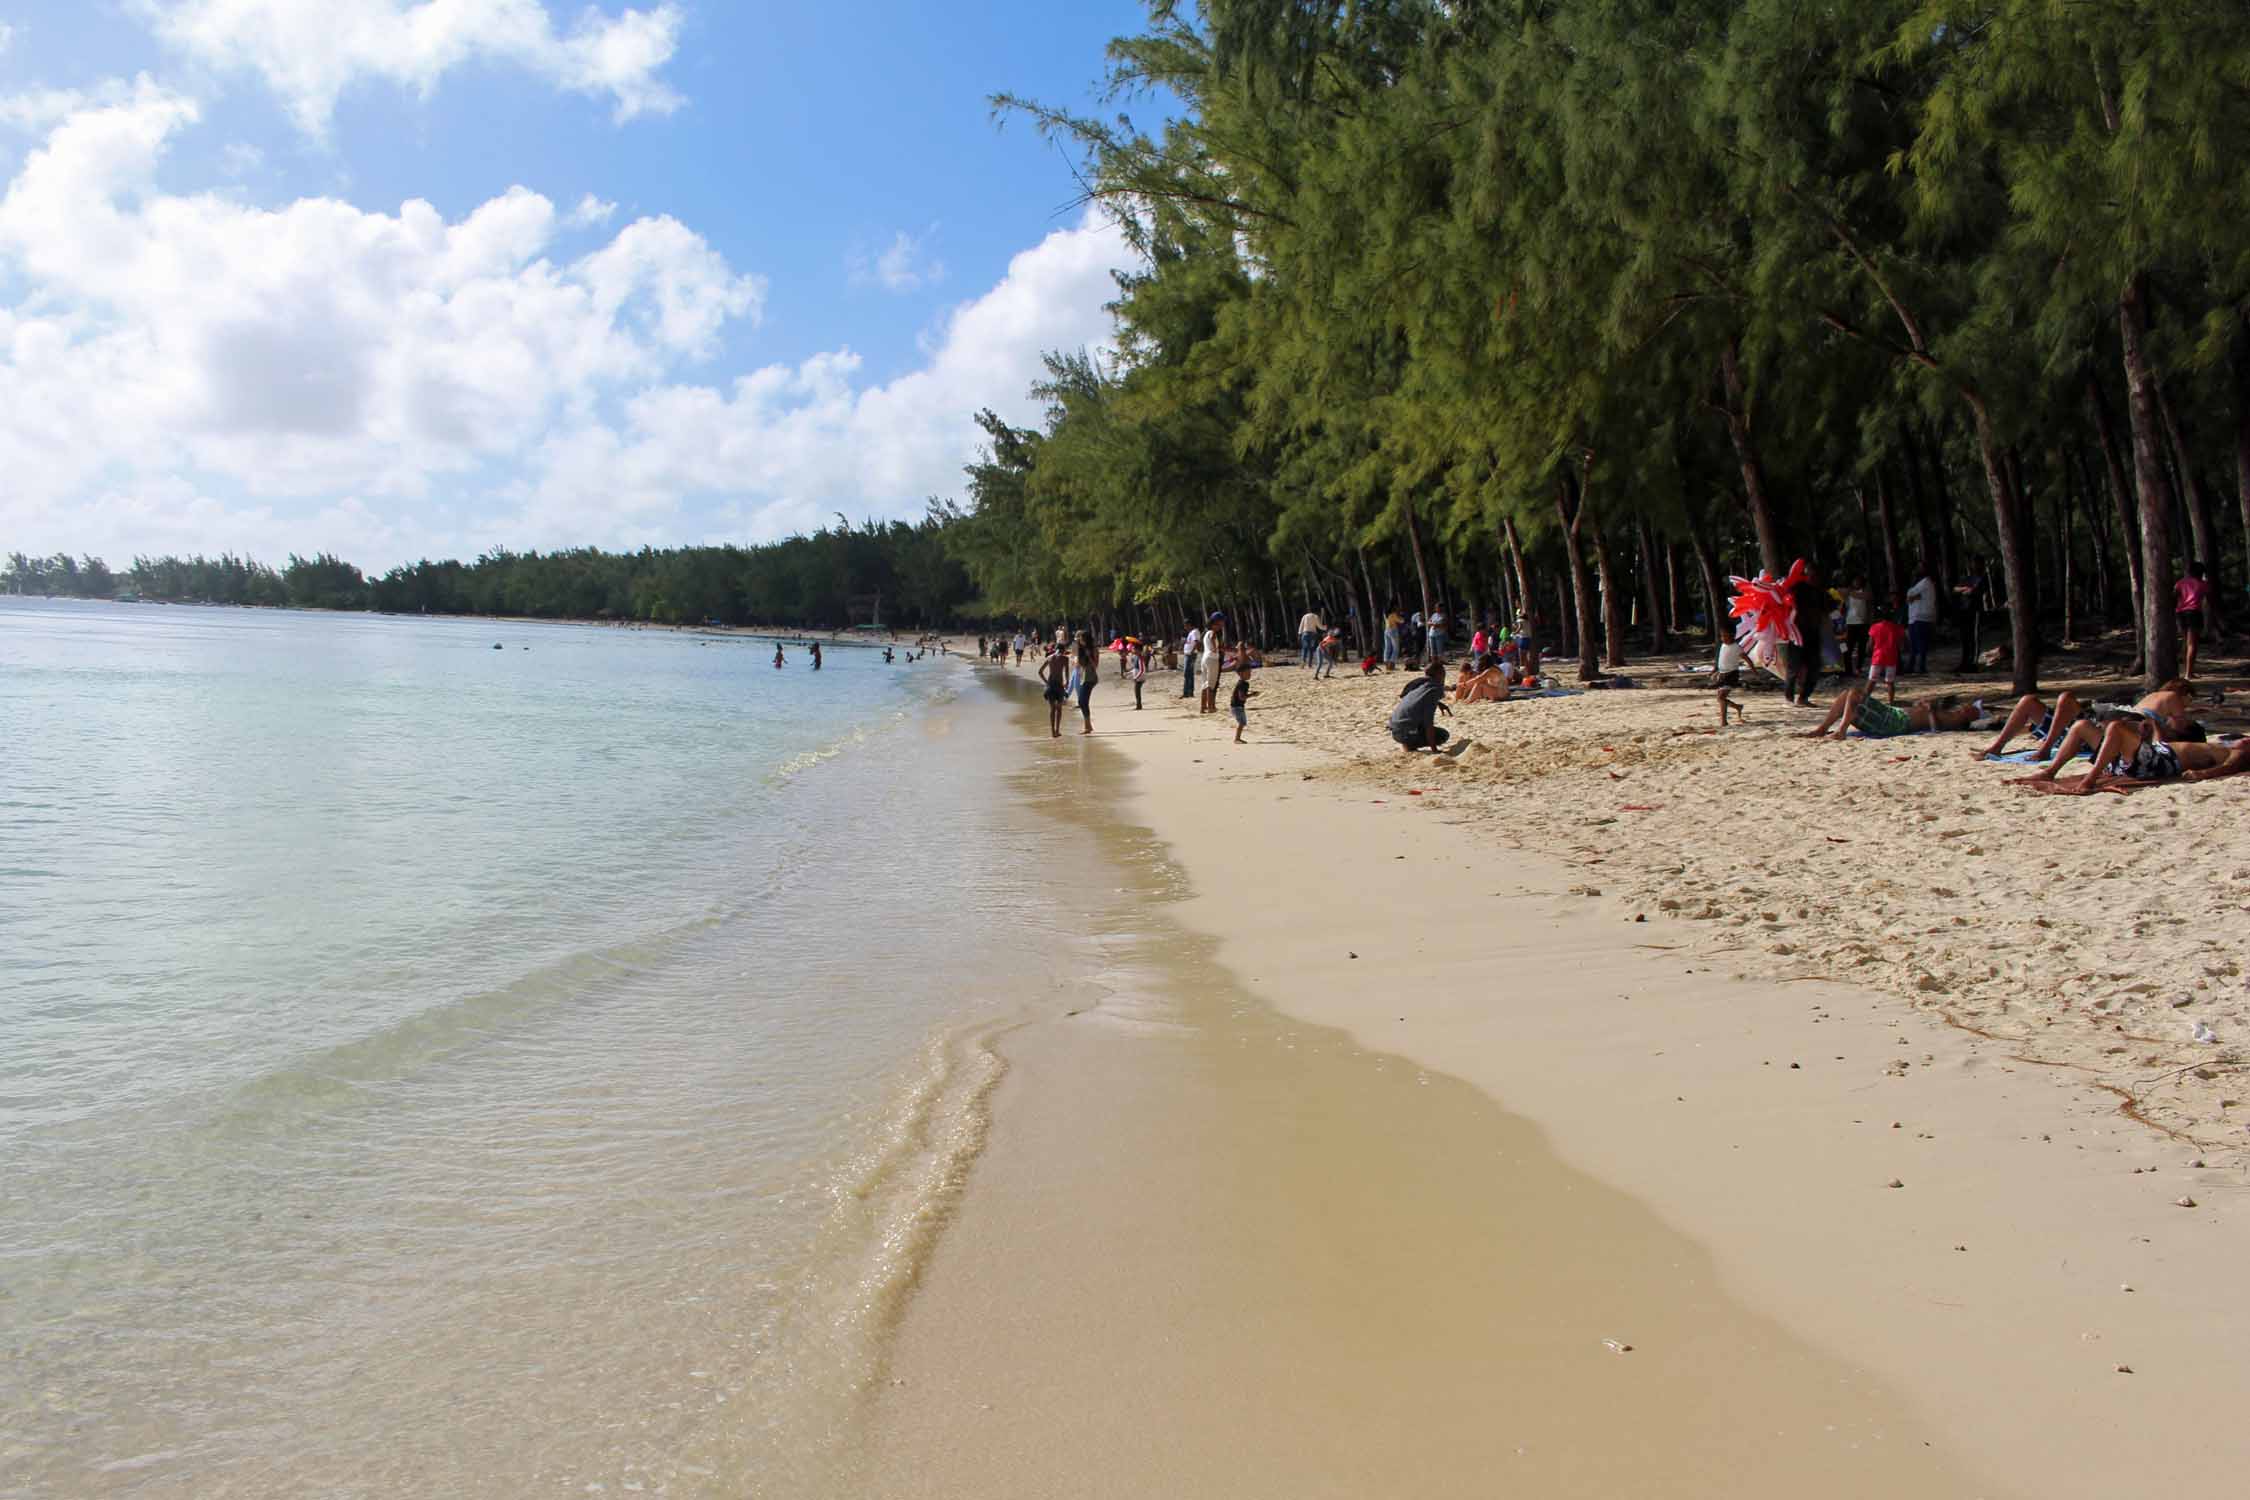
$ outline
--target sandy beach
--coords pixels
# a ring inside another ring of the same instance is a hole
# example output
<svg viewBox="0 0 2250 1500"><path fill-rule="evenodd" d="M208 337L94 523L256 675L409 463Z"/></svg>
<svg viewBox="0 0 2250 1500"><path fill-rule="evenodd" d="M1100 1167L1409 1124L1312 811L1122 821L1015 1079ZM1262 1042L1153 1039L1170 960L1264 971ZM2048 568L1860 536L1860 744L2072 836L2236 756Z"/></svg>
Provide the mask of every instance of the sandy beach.
<svg viewBox="0 0 2250 1500"><path fill-rule="evenodd" d="M1453 725L1483 746L1448 768L1390 747L1380 722L1401 678L1312 680L1285 668L1261 673L1246 746L1152 678L1145 712L1105 682L1092 741L1028 744L1040 775L1114 812L1175 890L1145 925L1204 970L1125 1004L1077 996L1013 1034L992 1137L902 1326L877 1444L881 1492L927 1494L1759 1494L2092 1495L2232 1487L2250 1455L2239 1421L2248 1315L2230 1289L2247 1244L2233 1042L2246 1018L2238 954L2245 852L2226 784L2078 801L2020 795L1958 735L1836 746L1788 739L1812 717L1754 695L1749 728L1712 736L1707 694L1648 690L1464 707Z"/></svg>

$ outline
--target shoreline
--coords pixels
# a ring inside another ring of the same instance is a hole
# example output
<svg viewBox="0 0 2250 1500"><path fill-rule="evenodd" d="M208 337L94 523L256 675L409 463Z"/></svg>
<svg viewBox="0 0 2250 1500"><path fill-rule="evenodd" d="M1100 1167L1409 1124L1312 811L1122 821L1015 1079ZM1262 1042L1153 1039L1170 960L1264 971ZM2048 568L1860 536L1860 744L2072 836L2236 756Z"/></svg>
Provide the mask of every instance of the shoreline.
<svg viewBox="0 0 2250 1500"><path fill-rule="evenodd" d="M1721 1287L1811 1346L1903 1394L1935 1444L1974 1464L1999 1494L2088 1495L2183 1482L2223 1486L2250 1458L2250 1442L2230 1420L2245 1386L2239 1359L2250 1319L2225 1292L2249 1242L2239 1171L2117 1115L2108 1102L1888 994L1815 978L1741 978L1638 903L1596 892L1581 867L1504 846L1468 820L1441 784L1410 800L1352 774L1325 745L1290 742L1292 693L1269 695L1239 749L1222 714L1205 723L1165 693L1136 715L1116 682L1104 680L1093 737L1132 769L1121 812L1156 838L1199 897L1171 910L1275 1016L1338 1030L1366 1049L1460 1080L1528 1125L1558 1157L1709 1253ZM995 1143L1011 1133L1003 1100Z"/></svg>

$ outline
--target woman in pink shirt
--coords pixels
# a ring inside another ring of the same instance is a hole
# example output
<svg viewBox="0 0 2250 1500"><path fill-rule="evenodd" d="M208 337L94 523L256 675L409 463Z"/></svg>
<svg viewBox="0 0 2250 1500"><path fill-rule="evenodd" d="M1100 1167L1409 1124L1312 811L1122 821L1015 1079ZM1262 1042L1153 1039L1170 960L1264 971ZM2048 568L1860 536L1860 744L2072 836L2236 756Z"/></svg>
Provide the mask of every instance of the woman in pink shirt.
<svg viewBox="0 0 2250 1500"><path fill-rule="evenodd" d="M2191 560L2175 589L2175 612L2177 624L2186 644L2182 676L2194 680L2199 643L2205 627L2205 612L2209 594L2204 565L2199 561Z"/></svg>

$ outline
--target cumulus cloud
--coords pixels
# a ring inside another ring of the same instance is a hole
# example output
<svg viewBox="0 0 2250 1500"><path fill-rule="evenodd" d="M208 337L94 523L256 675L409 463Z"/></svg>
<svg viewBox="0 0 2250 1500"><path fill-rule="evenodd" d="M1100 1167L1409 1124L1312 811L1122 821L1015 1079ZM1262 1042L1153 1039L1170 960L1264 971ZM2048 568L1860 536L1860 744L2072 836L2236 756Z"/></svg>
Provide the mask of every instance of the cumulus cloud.
<svg viewBox="0 0 2250 1500"><path fill-rule="evenodd" d="M152 180L168 141L198 117L194 102L143 79L118 103L85 108L56 127L0 195L0 256L30 289L16 304L0 304L0 461L18 503L59 502L101 487L106 475L201 472L253 493L416 495L438 475L465 473L516 452L611 390L644 386L709 355L726 323L756 323L767 291L761 277L738 274L701 238L671 218L638 219L588 255L560 263L547 255L561 220L549 200L517 187L452 223L423 201L384 215L321 197L264 210L225 196L162 194Z"/></svg>
<svg viewBox="0 0 2250 1500"><path fill-rule="evenodd" d="M1012 260L1003 279L988 292L953 309L932 341L926 365L882 384L864 381L861 357L846 349L752 371L724 387L672 385L643 392L628 403L623 423L585 425L543 443L526 513L588 525L607 503L635 511L660 508L692 495L727 497L745 534L767 540L818 524L833 512L913 515L929 495L955 495L983 436L972 420L978 406L990 406L1012 421L1030 421L1036 407L1028 392L1048 351L1106 347L1113 329L1104 305L1115 296L1114 271L1130 263L1130 250L1115 227L1091 212L1076 226L1053 232Z"/></svg>
<svg viewBox="0 0 2250 1500"><path fill-rule="evenodd" d="M589 7L569 31L558 30L553 14L540 0L139 0L160 38L184 54L221 72L256 73L279 95L303 131L323 135L341 94L361 80L380 80L428 94L448 71L472 62L497 62L525 68L564 89L610 100L617 121L677 110L684 101L659 76L677 50L684 15L674 2L609 15Z"/></svg>
<svg viewBox="0 0 2250 1500"><path fill-rule="evenodd" d="M231 547L265 557L330 548L374 567L426 554L470 556L488 546L628 545L779 536L845 513L914 516L930 494L955 494L981 439L972 415L983 404L1026 422L1043 351L1105 344L1114 271L1130 259L1122 235L1094 216L1052 233L1014 258L995 286L949 311L916 369L875 380L855 351L835 349L733 376L705 374L735 331L758 325L770 291L677 219L645 216L607 231L614 206L592 198L567 211L519 186L452 220L420 200L377 213L325 196L260 207L239 193L168 193L157 180L167 146L200 117L196 102L145 79L113 87L51 128L0 192L0 527L0 547L106 553ZM601 238L583 253L560 253L564 235L591 229Z"/></svg>
<svg viewBox="0 0 2250 1500"><path fill-rule="evenodd" d="M945 266L927 252L926 243L935 230L918 237L900 230L886 249L871 258L863 252L855 253L850 262L850 279L854 286L876 285L893 292L907 292L940 282L945 275Z"/></svg>

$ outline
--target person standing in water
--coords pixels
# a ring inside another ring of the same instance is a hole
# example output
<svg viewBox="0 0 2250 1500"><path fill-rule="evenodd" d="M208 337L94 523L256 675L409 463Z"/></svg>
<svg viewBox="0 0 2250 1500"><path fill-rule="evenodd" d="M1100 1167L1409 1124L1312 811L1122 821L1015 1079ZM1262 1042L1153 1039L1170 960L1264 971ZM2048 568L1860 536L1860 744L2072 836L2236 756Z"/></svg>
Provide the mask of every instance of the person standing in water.
<svg viewBox="0 0 2250 1500"><path fill-rule="evenodd" d="M814 641L809 646L812 670L819 671L822 666L822 648L818 642Z"/></svg>
<svg viewBox="0 0 2250 1500"><path fill-rule="evenodd" d="M1099 679L1098 670L1099 652L1090 631L1081 630L1075 647L1076 667L1076 702L1083 721L1082 735L1090 735L1092 731L1090 708L1091 695Z"/></svg>
<svg viewBox="0 0 2250 1500"><path fill-rule="evenodd" d="M785 654L782 646L777 642L772 665L777 669L785 667Z"/></svg>
<svg viewBox="0 0 2250 1500"><path fill-rule="evenodd" d="M1063 709L1068 697L1068 683L1070 672L1068 657L1058 645L1049 650L1039 669L1039 677L1043 686L1043 694L1049 710L1051 737L1060 738Z"/></svg>

